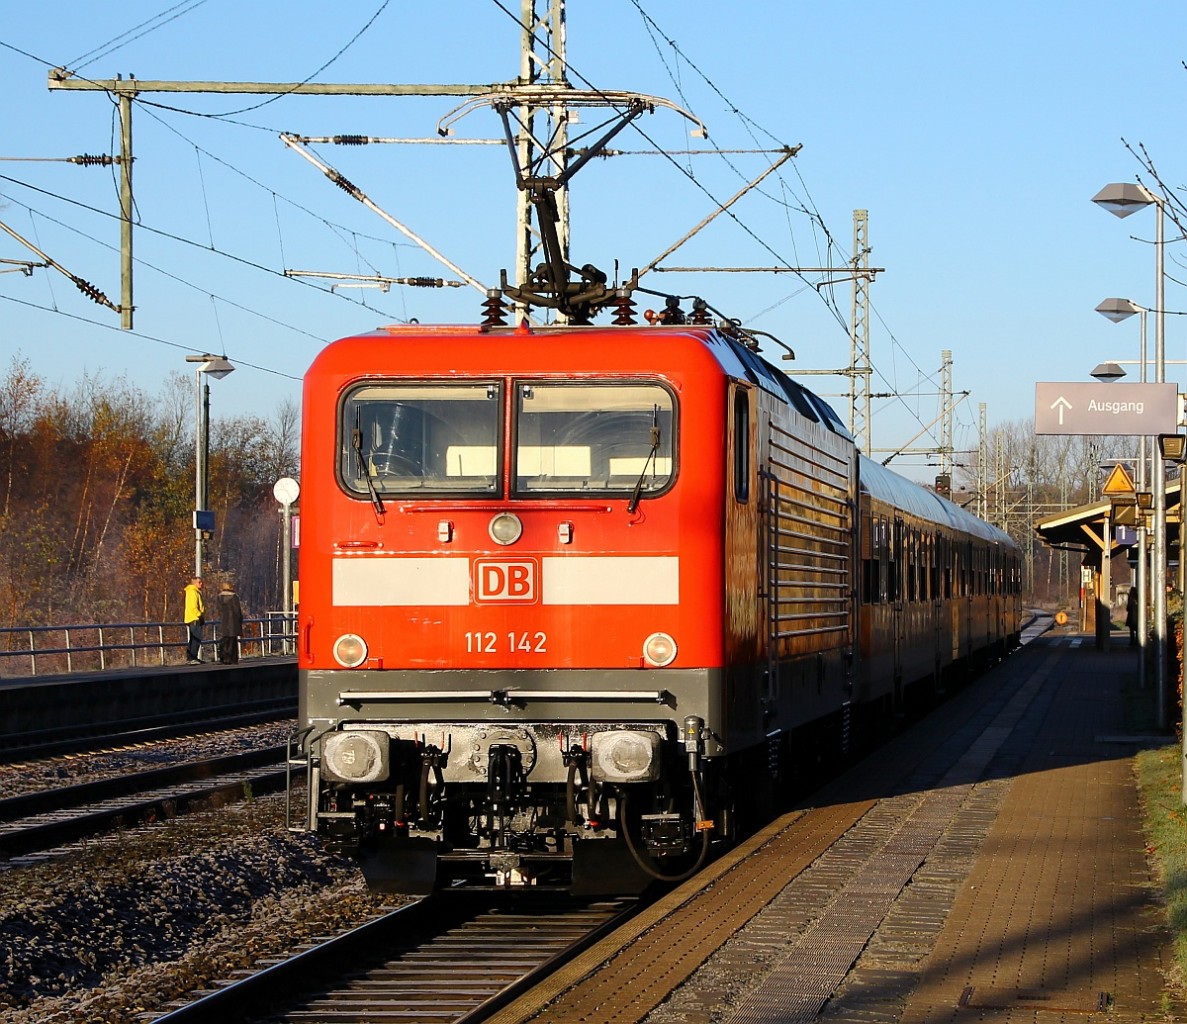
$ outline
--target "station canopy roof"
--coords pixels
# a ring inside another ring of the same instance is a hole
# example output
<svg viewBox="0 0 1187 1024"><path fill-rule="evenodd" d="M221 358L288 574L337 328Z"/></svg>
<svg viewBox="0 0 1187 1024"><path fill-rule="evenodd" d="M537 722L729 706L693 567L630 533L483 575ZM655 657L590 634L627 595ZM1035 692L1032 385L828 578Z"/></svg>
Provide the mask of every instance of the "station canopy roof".
<svg viewBox="0 0 1187 1024"><path fill-rule="evenodd" d="M1073 546L1086 547L1099 550L1101 532L1105 518L1111 512L1112 504L1109 499L1103 498L1096 502L1064 510L1036 521L1033 527L1039 538L1045 543L1054 547ZM1168 523L1178 524L1178 514L1180 485L1178 479L1168 478L1166 485L1167 515ZM1115 519L1118 525L1124 525L1128 516L1123 514L1120 519ZM1131 526L1134 520L1128 519Z"/></svg>

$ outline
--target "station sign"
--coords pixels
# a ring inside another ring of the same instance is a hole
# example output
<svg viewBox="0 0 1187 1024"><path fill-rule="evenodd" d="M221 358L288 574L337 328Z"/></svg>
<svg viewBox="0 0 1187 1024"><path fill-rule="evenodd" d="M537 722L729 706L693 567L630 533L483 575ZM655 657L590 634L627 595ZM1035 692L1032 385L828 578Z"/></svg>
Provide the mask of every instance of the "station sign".
<svg viewBox="0 0 1187 1024"><path fill-rule="evenodd" d="M1035 434L1149 436L1177 432L1179 416L1178 388L1176 383L1134 383L1036 382Z"/></svg>

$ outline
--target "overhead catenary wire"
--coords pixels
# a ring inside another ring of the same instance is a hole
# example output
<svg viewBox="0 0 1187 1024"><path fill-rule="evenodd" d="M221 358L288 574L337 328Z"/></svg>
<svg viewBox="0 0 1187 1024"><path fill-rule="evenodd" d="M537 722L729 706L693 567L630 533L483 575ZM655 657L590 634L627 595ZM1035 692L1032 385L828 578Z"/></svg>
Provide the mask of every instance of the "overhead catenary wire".
<svg viewBox="0 0 1187 1024"><path fill-rule="evenodd" d="M143 21L69 62L65 66L77 70L103 57L108 56L130 43L193 11L207 2L207 0L182 0L182 1L154 16Z"/></svg>
<svg viewBox="0 0 1187 1024"><path fill-rule="evenodd" d="M722 91L683 51L677 42L662 31L654 19L644 8L640 0L630 0L649 30L661 34L669 48L694 71L728 106L744 126L751 126L771 138L776 137L748 116L735 104ZM874 314L886 330L892 346L892 361L894 350L901 351L914 366L922 373L915 359L901 343L886 323L879 310L871 303ZM800 208L803 212L808 213L812 222L819 225L824 232L828 241L827 251L834 249L842 251L816 208L809 211L805 203ZM899 386L894 380L888 379L873 365L874 371L894 393L896 398L900 398L900 404L922 425L922 420L900 397ZM684 98L683 89L665 60L661 62L669 71L669 76L677 86L679 94ZM845 327L844 317L832 304L835 318ZM793 165L793 169L799 176L799 169ZM656 51L661 52L657 44ZM778 180L784 180L781 174ZM742 173L735 168L736 173ZM934 383L934 373L931 377Z"/></svg>
<svg viewBox="0 0 1187 1024"><path fill-rule="evenodd" d="M0 293L0 300L38 311L60 316L106 330L116 332L122 337L134 337L164 346L187 352L195 351L194 346L173 341L136 330L123 329L116 325L94 320L70 312L48 307ZM293 381L298 382L303 378L283 371L247 360L237 353L230 352L237 367L245 367Z"/></svg>
<svg viewBox="0 0 1187 1024"><path fill-rule="evenodd" d="M142 230L221 256L243 265L283 279L294 280L273 269L220 250L210 250L205 246L190 239L144 225ZM324 346L326 339L294 325L289 324L223 296L218 296L225 303L266 321L316 340ZM46 191L0 174L0 180L6 180L105 217L114 219L116 215ZM203 294L210 294L209 290L137 257L136 263ZM92 242L115 252L115 247L76 228L39 211L43 218L76 233ZM309 282L297 280L298 283L326 294L334 294ZM0 197L31 210L26 204L0 191Z"/></svg>
<svg viewBox="0 0 1187 1024"><path fill-rule="evenodd" d="M354 43L369 26L373 24L375 19L383 10L387 5L387 1L375 10L376 11L372 18L355 35L346 46L343 46L329 62L324 63L315 75L337 59L349 46ZM62 65L54 64L29 52L20 49L20 47L5 43L0 40L0 45L4 45L8 49L18 53L22 56L29 58L41 64L50 69L52 75L52 72L62 68ZM110 141L110 147L114 151L116 147L116 138L118 138L119 131L118 108L118 101L115 96L109 96L109 99L112 104L112 141ZM243 176L249 180L254 180L247 174L234 167L223 160L197 146L192 140L185 140L190 142L190 145L194 146L199 153L205 153L212 159L218 159L222 163ZM328 228L342 237L342 233L345 229L340 227L329 221L326 221L324 217L320 217L311 213L313 211L305 210L309 215L314 217L321 222ZM332 293L337 294L339 298L343 298L351 303L356 305L370 308L369 304L365 301L361 301L355 298L345 297L341 293L330 290ZM229 253L223 253L214 246L214 241L212 241L212 230L210 226L209 207L208 202L208 232L211 236L210 244L206 248L212 252L218 253L229 256ZM181 138L185 138L185 136L170 125L168 125L150 110L146 110L146 113L150 113L157 120L176 134ZM225 120L231 123L237 123L246 127L263 129L270 132L275 131L275 129L267 126L261 126L243 125L243 122L228 121L227 116L220 120ZM146 103L140 96L133 96L133 101L137 103L140 108L144 109L148 106L154 106L150 103ZM109 164L119 164L119 158L110 158L97 161L97 163ZM257 268L264 269L270 273L276 274L279 273L271 268L262 267L257 263L252 263L252 261L247 261ZM113 178L113 186L119 196L120 186L118 180ZM81 78L85 81L91 81L83 76L75 74L75 72L71 72L71 77ZM356 259L363 259L362 253L358 251L356 243L355 250ZM138 224L138 227L142 227L139 215L134 215L134 222ZM183 241L187 243L193 244L190 240L186 240L177 236L172 236L179 241ZM298 203L286 200L286 202L292 202L293 208L303 209ZM204 288L192 284L191 287L195 287L199 291L205 291ZM182 113L192 114L197 112L188 112L188 110L182 110ZM302 282L307 286L316 287L307 282ZM199 160L199 173L201 173L201 160ZM389 240L380 240L376 237L376 241L383 241L387 242ZM324 288L318 288L319 291L325 292ZM143 263L139 260L135 260L134 263ZM260 183L256 182L255 184L264 187ZM312 76L305 81L310 81ZM164 106L164 104L158 104L158 106ZM47 193L47 195L52 195L52 193ZM98 85L101 83L92 83ZM374 237L372 236L363 236L366 237ZM130 38L127 42L131 42ZM278 275L284 276L282 273Z"/></svg>
<svg viewBox="0 0 1187 1024"><path fill-rule="evenodd" d="M225 250L196 241L160 228L155 228L150 224L138 221L136 227L149 233L194 247L216 255L225 257L229 260L239 263L244 266L281 278L285 278L284 272L248 259L244 256L238 256ZM70 198L26 182L17 178L10 177L5 174L0 174L0 182L7 182L23 187L39 194L82 209L110 220L119 220L119 216L110 212ZM137 262L152 269L157 272L169 276L175 280L188 284L204 292L205 288L194 285L180 276L172 274L143 261L138 258ZM41 216L70 230L77 230L48 215L43 211L39 211ZM7 198L9 202L13 202L32 210L31 206L21 202L16 198L0 192L0 196ZM99 242L104 248L115 249L106 242L101 242L95 238L90 238L91 241ZM389 242L388 238L373 237L373 241ZM326 227L333 228L337 227L341 228L341 225L335 225L325 220ZM300 283L310 287L315 287L306 281ZM77 232L85 237L90 237L81 231ZM316 291L325 291L322 287ZM351 298L346 301L356 301Z"/></svg>
<svg viewBox="0 0 1187 1024"><path fill-rule="evenodd" d="M734 219L742 226L744 230L751 234L759 243L765 246L766 245L749 227L743 224L739 221L738 222L736 216ZM693 180L702 191L706 191L706 194L710 194L703 188L705 187L698 182L696 182L695 176L691 176L691 180ZM233 112L228 112L225 114L219 115L215 115L213 116L220 117L225 117L230 115L228 114L232 114L242 112L240 111L231 111ZM375 16L379 16L377 15L382 12L383 8L382 6L375 14L372 19L372 22ZM144 101L139 97L136 97L137 101L143 105L144 105ZM501 5L499 5L504 12L509 14L511 13L506 10L506 8ZM646 134L647 133L643 133L643 137L648 139L648 141L652 141L649 138ZM770 250L772 253L772 255L775 255L778 259L778 254L773 251L775 250ZM364 30L360 30L360 33L365 30L368 26L364 26ZM182 112L194 113L191 111L186 111L182 110ZM181 108L168 108L171 109L183 109ZM660 148L659 152L662 152L662 148ZM766 246L769 250L770 248L771 247L767 246ZM307 77L306 81L310 80ZM655 145L653 141L652 145ZM712 198L711 194L709 198ZM356 35L355 39L356 37L357 39L357 33ZM159 106L163 106L161 105L156 105ZM368 22L369 26L370 22ZM733 216L732 213L731 216Z"/></svg>
<svg viewBox="0 0 1187 1024"><path fill-rule="evenodd" d="M638 124L637 120L631 123L630 127L649 143L717 207L722 205L711 192L690 170L683 167ZM746 224L732 211L726 209L726 215L757 244L778 261L790 264L768 243ZM570 62L566 62L567 70L589 90L606 96L605 92L599 89ZM521 24L521 19L500 0L491 0L492 4L517 24ZM619 109L607 96L606 104L613 109ZM844 325L843 318L840 322Z"/></svg>
<svg viewBox="0 0 1187 1024"><path fill-rule="evenodd" d="M154 110L144 111L163 127L194 148L208 159L214 161L252 185L268 193L275 201L277 197L290 206L320 223L341 239L344 232L355 237L386 244L416 248L412 243L401 243L390 238L363 233L330 220L306 206L283 194L206 148L199 145L178 129L159 116ZM356 244L350 247L358 259L363 257ZM378 268L369 264L370 268L378 274Z"/></svg>
<svg viewBox="0 0 1187 1024"><path fill-rule="evenodd" d="M300 82L297 87L307 84L312 81L341 57L372 27L375 22L390 4L391 0L384 0L380 5L363 25L336 53ZM212 117L221 118L235 116L262 108L292 93L295 88L285 93L281 93L255 104L231 111L207 115Z"/></svg>
<svg viewBox="0 0 1187 1024"><path fill-rule="evenodd" d="M753 134L755 130L760 131L766 131L761 126L745 115L736 105L729 102L720 88L706 75L702 71L693 61L689 59L687 55L674 40L668 39L667 41L673 53L675 53L678 59L672 63L672 68L670 72L673 76L678 85L678 92L682 97L685 93L684 83L681 81L682 69L685 66L692 68L703 79L713 88L717 95L721 96L730 106L732 110L738 117L741 123L747 126L747 128ZM818 229L823 231L825 237L829 240L829 244L832 245L832 236L819 214L814 208L809 208L815 206L811 202L810 196L801 202L797 195L796 199L799 204L797 207L786 201L786 195L783 200L784 207L788 212L789 218L792 214L793 210L802 212L808 215L812 223L813 231ZM221 114L213 115L201 115L204 116L213 116L223 120L229 123L236 123L231 120L231 115L242 112L243 111L232 111ZM833 313L838 322L844 324L843 319L835 308L836 304L834 296L825 296L826 303L830 302L834 308ZM700 151L679 151L659 149L654 152L660 152L670 158L683 152L687 154L699 152ZM207 218L208 222L207 226L208 232L211 236L211 245L203 247L216 251L213 246L212 231L210 225L209 201L207 199ZM279 232L279 214L277 209L278 201L274 190L269 190L273 197L274 209L278 222L278 234ZM635 0L634 5L636 8L645 19L651 20L644 9L643 5ZM388 4L385 3L376 10L372 17L372 21L381 14ZM165 13L176 11L186 6L182 3L168 9ZM360 251L356 244L355 248L356 256L360 259L365 259L364 254ZM891 339L893 345L900 347L898 340L893 335L891 331ZM700 183L697 183L711 200L713 197L709 191L705 189ZM745 222L740 218L731 214L734 220L741 225ZM137 101L142 107L150 105L145 101L138 99ZM372 23L370 22L360 30L360 33L356 33L356 38ZM335 57L331 58L331 62L339 56L345 51L345 46ZM780 176L781 184L785 188L788 182L783 181L782 176ZM309 81L319 72L314 72L314 75L304 80ZM323 220L321 221L333 230L335 229ZM880 312L875 313L879 316L879 320L883 322ZM269 268L264 268L275 274L277 272ZM695 180L695 175L690 175L690 180ZM904 349L904 353L910 358L910 354ZM280 97L278 96L272 98L271 102ZM201 159L199 159L199 167L201 170ZM796 175L799 175L798 169L795 170ZM800 179L801 185L803 181L801 174ZM187 111L181 111L184 113L194 113ZM197 244L193 242L188 242L188 244ZM283 267L284 263L282 258L281 264ZM660 48L657 44L657 52ZM299 208L299 204L293 204ZM644 133L644 138L648 137ZM149 24L146 22L141 25ZM348 301L354 301L349 298ZM169 109L177 109L175 108L166 108ZM255 109L253 108L244 108L247 109ZM311 215L317 216L315 213ZM653 19L651 24L654 24ZM351 45L348 42L347 46ZM806 190L804 195L807 195ZM194 7L199 6L195 4ZM329 65L322 65L324 67ZM283 237L281 241L283 244ZM253 261L247 261L250 263ZM140 28L141 26L135 27ZM263 104L257 105L262 106ZM287 198L285 201L288 202ZM913 358L911 361L914 362Z"/></svg>

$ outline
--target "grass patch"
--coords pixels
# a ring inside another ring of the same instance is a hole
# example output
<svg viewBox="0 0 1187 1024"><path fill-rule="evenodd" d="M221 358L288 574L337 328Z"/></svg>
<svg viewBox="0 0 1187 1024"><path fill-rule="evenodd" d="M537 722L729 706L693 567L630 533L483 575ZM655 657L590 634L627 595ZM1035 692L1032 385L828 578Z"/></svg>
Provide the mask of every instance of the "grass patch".
<svg viewBox="0 0 1187 1024"><path fill-rule="evenodd" d="M1168 739L1165 745L1141 751L1134 758L1134 769L1139 790L1148 855L1161 888L1174 947L1172 984L1182 992L1187 986L1187 811L1183 804L1183 751L1179 741ZM1127 732L1137 735L1157 733L1157 711L1151 672L1144 688L1137 687L1136 674L1127 680L1124 692L1124 725ZM1178 717L1180 696L1177 692L1172 698L1171 717ZM1170 667L1172 679L1179 679L1179 667L1176 658Z"/></svg>
<svg viewBox="0 0 1187 1024"><path fill-rule="evenodd" d="M1175 972L1173 983L1182 990L1187 982L1187 815L1182 800L1182 752L1177 743L1142 751L1134 760L1142 804L1147 847L1164 894L1169 926L1174 940Z"/></svg>

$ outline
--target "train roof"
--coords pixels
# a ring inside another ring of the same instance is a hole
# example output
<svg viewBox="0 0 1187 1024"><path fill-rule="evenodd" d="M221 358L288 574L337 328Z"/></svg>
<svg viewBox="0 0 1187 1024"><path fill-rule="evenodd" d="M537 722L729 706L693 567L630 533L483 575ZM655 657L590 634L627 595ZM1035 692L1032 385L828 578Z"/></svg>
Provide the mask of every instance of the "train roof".
<svg viewBox="0 0 1187 1024"><path fill-rule="evenodd" d="M927 488L911 482L863 455L860 459L859 478L862 491L876 498L928 521L973 535L990 542L1013 548L1016 543L1003 531L987 523Z"/></svg>
<svg viewBox="0 0 1187 1024"><path fill-rule="evenodd" d="M709 343L723 367L734 376L747 379L766 390L786 400L803 415L814 421L822 423L833 432L851 441L852 436L830 404L789 377L786 373L763 358L736 339L719 331L714 331L709 338Z"/></svg>
<svg viewBox="0 0 1187 1024"><path fill-rule="evenodd" d="M851 442L852 435L829 403L795 381L786 373L749 348L733 330L706 325L601 326L544 325L530 326L524 323L517 326L481 326L470 324L397 324L382 326L375 331L340 339L344 342L374 340L378 338L454 337L561 336L587 335L590 342L596 342L599 336L610 337L632 330L641 338L678 336L694 340L713 356L723 371L734 377L747 380L788 403L802 415Z"/></svg>

